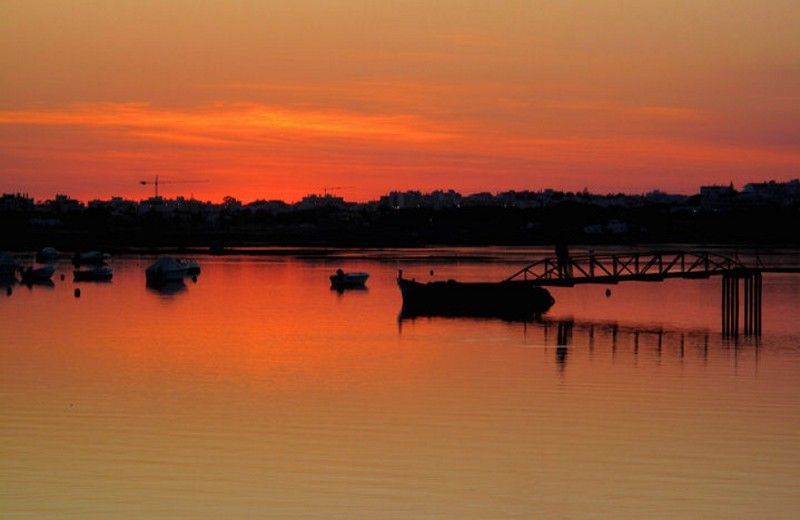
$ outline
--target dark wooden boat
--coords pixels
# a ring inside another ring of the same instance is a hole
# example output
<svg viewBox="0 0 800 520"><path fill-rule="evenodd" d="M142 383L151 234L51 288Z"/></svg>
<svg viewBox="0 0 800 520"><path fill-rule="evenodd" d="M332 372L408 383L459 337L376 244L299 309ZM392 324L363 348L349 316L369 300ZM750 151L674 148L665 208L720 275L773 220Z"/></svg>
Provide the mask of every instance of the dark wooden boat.
<svg viewBox="0 0 800 520"><path fill-rule="evenodd" d="M401 313L404 317L423 316L463 316L496 317L512 319L522 319L540 315L547 311L556 302L551 294L545 289L524 281L483 282L475 283L451 280L422 283L403 278L401 270L397 282L402 294L403 306Z"/></svg>
<svg viewBox="0 0 800 520"><path fill-rule="evenodd" d="M74 281L111 281L113 277L113 272L111 268L107 266L95 266L94 268L82 270L74 270Z"/></svg>

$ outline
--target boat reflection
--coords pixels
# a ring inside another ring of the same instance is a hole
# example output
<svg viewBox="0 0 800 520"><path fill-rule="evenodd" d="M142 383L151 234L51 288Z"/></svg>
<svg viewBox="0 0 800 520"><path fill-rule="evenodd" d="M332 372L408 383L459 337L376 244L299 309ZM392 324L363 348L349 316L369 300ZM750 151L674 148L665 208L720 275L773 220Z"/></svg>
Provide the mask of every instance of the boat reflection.
<svg viewBox="0 0 800 520"><path fill-rule="evenodd" d="M11 296L13 293L13 288L18 282L15 276L11 275L10 276L6 275L0 275L0 288L5 292L7 296Z"/></svg>
<svg viewBox="0 0 800 520"><path fill-rule="evenodd" d="M0 274L0 288L12 287L17 284L18 280L14 274Z"/></svg>
<svg viewBox="0 0 800 520"><path fill-rule="evenodd" d="M488 307L484 308L462 309L447 307L442 307L434 309L423 309L411 307L403 305L398 316L398 321L414 320L418 318L437 318L491 320L499 320L507 322L531 322L538 319L537 315L529 310L521 309Z"/></svg>
<svg viewBox="0 0 800 520"><path fill-rule="evenodd" d="M366 293L370 290L365 285L357 286L344 286L336 284L331 284L330 289L332 292L336 292L338 295L342 295L345 293Z"/></svg>
<svg viewBox="0 0 800 520"><path fill-rule="evenodd" d="M180 294L186 291L187 287L183 280L178 280L174 281L169 281L161 283L147 282L146 285L148 291L163 296L172 296Z"/></svg>
<svg viewBox="0 0 800 520"><path fill-rule="evenodd" d="M467 322L484 321L490 319L518 326L525 346L553 349L555 364L559 371L564 371L574 349L591 354L605 352L613 359L652 359L658 361L667 357L682 361L689 356L707 360L709 355L709 342L731 351L735 357L739 352L750 351L757 355L762 342L758 336L727 338L707 329L684 329L645 324L627 324L616 322L581 322L570 319L540 319L518 320L488 318L481 316L460 317L452 316L411 316L401 313L398 322L398 333L402 336L404 322L413 322L420 318L425 318L424 322L441 319L451 321L463 320Z"/></svg>
<svg viewBox="0 0 800 520"><path fill-rule="evenodd" d="M30 289L34 287L39 287L51 289L55 287L55 283L49 279L34 279L30 280L25 280L20 283Z"/></svg>

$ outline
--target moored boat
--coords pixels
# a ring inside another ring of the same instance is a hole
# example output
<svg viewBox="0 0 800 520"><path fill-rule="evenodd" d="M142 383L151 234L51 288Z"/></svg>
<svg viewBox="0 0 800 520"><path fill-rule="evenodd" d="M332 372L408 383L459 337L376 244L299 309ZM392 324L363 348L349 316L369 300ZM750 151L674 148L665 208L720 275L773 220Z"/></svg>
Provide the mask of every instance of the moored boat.
<svg viewBox="0 0 800 520"><path fill-rule="evenodd" d="M113 277L113 270L109 267L100 265L92 268L74 271L74 281L110 281Z"/></svg>
<svg viewBox="0 0 800 520"><path fill-rule="evenodd" d="M172 257L161 257L145 270L147 283L152 284L159 284L171 282L182 282L187 273L187 267L177 259Z"/></svg>
<svg viewBox="0 0 800 520"><path fill-rule="evenodd" d="M483 282L459 282L454 280L438 281L423 283L403 278L400 270L397 281L402 294L403 304L401 313L405 316L471 316L496 317L514 319L523 319L543 314L556 302L548 290L523 281Z"/></svg>
<svg viewBox="0 0 800 520"><path fill-rule="evenodd" d="M19 268L19 264L17 260L13 257L11 255L0 253L0 277L14 277L16 273Z"/></svg>
<svg viewBox="0 0 800 520"><path fill-rule="evenodd" d="M363 287L369 277L369 274L365 272L345 272L341 269L337 269L336 273L330 276L329 278L333 287L340 288Z"/></svg>
<svg viewBox="0 0 800 520"><path fill-rule="evenodd" d="M29 266L20 270L20 276L23 283L40 282L50 280L55 272L55 265L45 265L39 267Z"/></svg>
<svg viewBox="0 0 800 520"><path fill-rule="evenodd" d="M110 257L110 255L94 250L93 251L81 252L76 252L73 258L73 264L77 266L85 264L88 265L103 265Z"/></svg>
<svg viewBox="0 0 800 520"><path fill-rule="evenodd" d="M57 262L60 257L60 252L52 247L46 247L39 250L36 254L36 261L40 263L50 263Z"/></svg>

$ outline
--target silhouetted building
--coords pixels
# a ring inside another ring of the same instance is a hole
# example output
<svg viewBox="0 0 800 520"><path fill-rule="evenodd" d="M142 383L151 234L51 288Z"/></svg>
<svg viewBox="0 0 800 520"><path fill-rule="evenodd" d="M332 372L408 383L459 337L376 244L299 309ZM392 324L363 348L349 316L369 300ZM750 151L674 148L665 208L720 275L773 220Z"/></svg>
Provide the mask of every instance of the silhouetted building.
<svg viewBox="0 0 800 520"><path fill-rule="evenodd" d="M7 193L0 196L0 212L19 212L32 211L35 207L33 198L29 198L27 194L19 193Z"/></svg>
<svg viewBox="0 0 800 520"><path fill-rule="evenodd" d="M728 186L720 185L716 185L702 186L700 189L700 196L701 206L706 209L718 209L729 206L737 195L732 183Z"/></svg>
<svg viewBox="0 0 800 520"><path fill-rule="evenodd" d="M43 205L46 210L57 213L72 213L81 211L85 208L83 203L66 195L61 194L57 194L54 199L46 201L44 205Z"/></svg>
<svg viewBox="0 0 800 520"><path fill-rule="evenodd" d="M344 208L346 204L343 198L328 194L322 195L323 196L312 194L305 197L295 204L295 208L299 210L306 210L318 208Z"/></svg>

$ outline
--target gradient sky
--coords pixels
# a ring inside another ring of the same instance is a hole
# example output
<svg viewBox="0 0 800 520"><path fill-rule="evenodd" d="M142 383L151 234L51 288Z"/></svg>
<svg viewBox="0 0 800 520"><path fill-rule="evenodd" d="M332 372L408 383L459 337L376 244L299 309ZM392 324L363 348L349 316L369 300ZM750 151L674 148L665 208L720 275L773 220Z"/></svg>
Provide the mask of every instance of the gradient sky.
<svg viewBox="0 0 800 520"><path fill-rule="evenodd" d="M701 184L800 178L800 4L795 0L680 0L375 1L347 0L284 1L116 0L100 1L0 0L0 191L25 191L40 199L61 191L83 199L120 195L139 199L151 193L137 181L159 175L166 180L208 180L201 184L164 186L164 195L190 195L217 200L228 194L247 200L262 198L295 199L328 186L344 186L333 191L351 200L365 200L394 189L453 188L463 192L553 188L637 192L659 189L694 193Z"/></svg>

